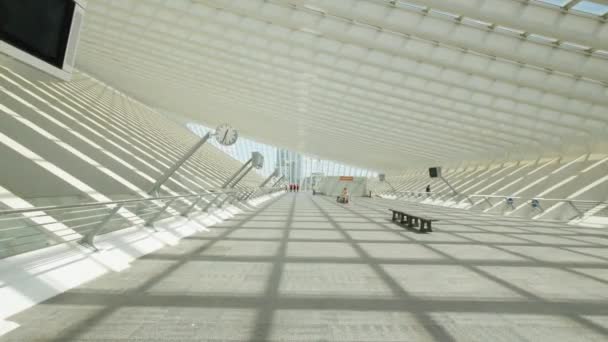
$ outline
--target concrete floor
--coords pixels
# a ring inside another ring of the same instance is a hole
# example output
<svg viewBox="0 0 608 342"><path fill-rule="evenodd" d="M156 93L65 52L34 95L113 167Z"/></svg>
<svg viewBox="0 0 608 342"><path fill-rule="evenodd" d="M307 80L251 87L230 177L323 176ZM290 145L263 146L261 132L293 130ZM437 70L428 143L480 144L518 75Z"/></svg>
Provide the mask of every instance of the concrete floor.
<svg viewBox="0 0 608 342"><path fill-rule="evenodd" d="M386 208L395 204L391 201L359 199L349 205L338 205L330 198L299 193L286 195L265 205L260 211L236 217L204 233L185 239L180 245L158 251L135 262L125 271L107 275L34 307L9 319L22 326L3 337L0 341L422 341L608 341L608 231L478 214L439 207L422 207L440 220L432 234L422 234L393 225Z"/></svg>

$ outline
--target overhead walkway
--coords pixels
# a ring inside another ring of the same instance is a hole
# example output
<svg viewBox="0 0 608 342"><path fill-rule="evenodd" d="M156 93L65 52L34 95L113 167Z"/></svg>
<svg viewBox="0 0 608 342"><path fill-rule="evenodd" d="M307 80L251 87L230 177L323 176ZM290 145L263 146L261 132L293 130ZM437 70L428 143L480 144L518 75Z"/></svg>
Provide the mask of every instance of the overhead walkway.
<svg viewBox="0 0 608 342"><path fill-rule="evenodd" d="M608 335L608 231L600 230L403 202L423 209L440 219L431 234L420 234L391 223L387 208L395 201L357 198L349 205L338 205L332 198L299 193L284 195L261 206L259 210L242 214L213 227L211 231L187 237L178 245L156 251L132 263L128 269L103 276L9 318L21 327L1 337L0 341L361 341L604 341Z"/></svg>

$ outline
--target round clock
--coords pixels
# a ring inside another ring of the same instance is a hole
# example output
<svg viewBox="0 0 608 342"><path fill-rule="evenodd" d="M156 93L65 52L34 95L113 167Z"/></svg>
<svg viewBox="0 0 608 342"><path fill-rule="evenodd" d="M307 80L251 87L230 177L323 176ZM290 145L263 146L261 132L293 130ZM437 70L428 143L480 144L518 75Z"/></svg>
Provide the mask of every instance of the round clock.
<svg viewBox="0 0 608 342"><path fill-rule="evenodd" d="M237 141L238 137L238 132L234 128L227 124L221 124L216 128L215 133L215 137L218 142L223 145L228 146L233 144Z"/></svg>

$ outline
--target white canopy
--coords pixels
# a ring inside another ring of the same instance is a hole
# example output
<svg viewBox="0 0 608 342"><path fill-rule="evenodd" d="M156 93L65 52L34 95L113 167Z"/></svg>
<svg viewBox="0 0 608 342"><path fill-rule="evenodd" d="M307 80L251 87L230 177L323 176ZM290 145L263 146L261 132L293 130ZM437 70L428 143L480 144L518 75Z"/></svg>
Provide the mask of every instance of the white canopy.
<svg viewBox="0 0 608 342"><path fill-rule="evenodd" d="M510 159L606 150L608 135L608 31L605 14L600 13L604 0L593 0L599 7L599 15L576 10L579 1L451 0L187 0L89 0L77 66L154 107L211 125L226 121L241 130L242 134L259 141L368 168L388 171L460 161Z"/></svg>

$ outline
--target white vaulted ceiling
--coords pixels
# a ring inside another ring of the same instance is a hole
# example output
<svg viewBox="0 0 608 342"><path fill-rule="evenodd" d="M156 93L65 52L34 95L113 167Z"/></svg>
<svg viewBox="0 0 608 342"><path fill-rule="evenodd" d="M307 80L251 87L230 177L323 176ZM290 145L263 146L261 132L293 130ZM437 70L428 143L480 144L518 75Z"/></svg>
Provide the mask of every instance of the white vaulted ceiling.
<svg viewBox="0 0 608 342"><path fill-rule="evenodd" d="M395 170L443 163L571 153L605 149L608 138L608 26L605 15L576 13L576 1L564 1L562 8L539 1L495 0L265 0L89 0L77 66L150 105L211 125L228 121L247 136L260 141L372 169Z"/></svg>

